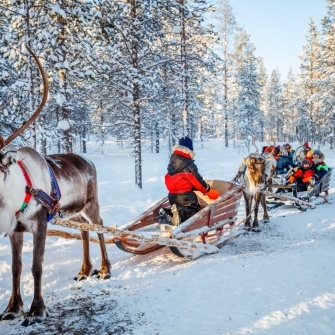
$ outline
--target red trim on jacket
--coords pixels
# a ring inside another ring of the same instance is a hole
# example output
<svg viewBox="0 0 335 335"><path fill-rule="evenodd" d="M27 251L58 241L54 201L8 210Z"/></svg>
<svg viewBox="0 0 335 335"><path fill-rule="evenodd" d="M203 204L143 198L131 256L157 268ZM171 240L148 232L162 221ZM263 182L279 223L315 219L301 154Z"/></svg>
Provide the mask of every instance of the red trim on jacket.
<svg viewBox="0 0 335 335"><path fill-rule="evenodd" d="M173 152L173 154L177 154L183 156L187 158L191 158L192 157L188 154L182 151L177 150Z"/></svg>

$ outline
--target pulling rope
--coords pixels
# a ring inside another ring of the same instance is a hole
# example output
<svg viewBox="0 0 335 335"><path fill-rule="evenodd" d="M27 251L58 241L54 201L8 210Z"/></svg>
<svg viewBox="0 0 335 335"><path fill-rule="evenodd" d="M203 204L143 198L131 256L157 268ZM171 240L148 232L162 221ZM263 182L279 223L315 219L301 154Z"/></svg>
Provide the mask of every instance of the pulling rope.
<svg viewBox="0 0 335 335"><path fill-rule="evenodd" d="M328 201L328 200L325 196L317 195L317 197L323 198L326 203L331 204L332 204L332 203Z"/></svg>

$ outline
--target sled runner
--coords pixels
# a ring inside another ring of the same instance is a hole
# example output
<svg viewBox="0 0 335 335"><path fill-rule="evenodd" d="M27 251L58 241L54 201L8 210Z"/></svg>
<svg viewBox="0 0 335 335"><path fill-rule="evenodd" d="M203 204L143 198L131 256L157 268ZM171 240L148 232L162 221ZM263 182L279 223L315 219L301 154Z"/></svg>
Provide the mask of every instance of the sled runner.
<svg viewBox="0 0 335 335"><path fill-rule="evenodd" d="M269 209L273 209L282 205L294 205L301 210L305 211L308 208L306 207L315 208L313 201L314 200L322 193L328 194L329 186L331 177L332 169L334 168L329 168L328 172L318 181L315 184L311 189L307 191L299 192L295 184L286 184L286 180L289 173L284 175L279 175L273 178L272 179L272 183L268 188L274 192L267 191L264 193L268 196L267 198L267 202Z"/></svg>
<svg viewBox="0 0 335 335"><path fill-rule="evenodd" d="M132 237L116 236L113 237L119 249L135 254L144 254L164 246L169 246L172 252L176 255L182 257L195 258L209 252L217 252L219 248L229 239L233 239L233 229L235 225L237 211L242 193L242 186L236 186L232 183L218 180L207 180L206 182L217 190L221 196L215 201L211 200L200 192L196 192L203 209L187 220L178 226L162 225L158 224L158 214L160 209L166 207L170 206L167 196L137 218L120 228L125 232L133 232L139 234L144 233L161 239L160 243L145 242ZM186 242L192 242L192 246L182 246ZM204 246L212 247L205 251Z"/></svg>

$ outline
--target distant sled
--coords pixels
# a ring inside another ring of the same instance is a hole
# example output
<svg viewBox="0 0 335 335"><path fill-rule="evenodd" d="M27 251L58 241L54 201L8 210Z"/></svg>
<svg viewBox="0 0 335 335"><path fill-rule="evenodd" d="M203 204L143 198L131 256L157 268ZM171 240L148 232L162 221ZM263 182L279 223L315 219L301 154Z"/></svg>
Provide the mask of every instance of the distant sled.
<svg viewBox="0 0 335 335"><path fill-rule="evenodd" d="M295 184L286 185L286 181L287 175L279 176L272 179L272 183L268 188L274 190L274 192L265 191L265 193L267 196L267 202L269 209L275 208L284 205L292 205L296 206L300 210L304 211L308 208L315 208L316 200L318 196L323 199L327 202L325 197L320 194L324 193L327 197L333 168L329 168L328 172L308 191L298 192L297 188Z"/></svg>

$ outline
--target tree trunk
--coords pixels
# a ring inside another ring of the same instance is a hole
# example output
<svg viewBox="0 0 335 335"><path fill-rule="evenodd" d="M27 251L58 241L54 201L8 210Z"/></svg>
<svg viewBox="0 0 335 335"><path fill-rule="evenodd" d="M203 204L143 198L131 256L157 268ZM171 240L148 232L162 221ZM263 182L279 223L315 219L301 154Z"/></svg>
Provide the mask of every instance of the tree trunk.
<svg viewBox="0 0 335 335"><path fill-rule="evenodd" d="M181 37L181 53L182 87L182 106L183 128L183 136L191 135L191 130L189 110L189 103L188 80L188 68L186 52L186 42L185 19L185 12L184 8L185 4L185 0L180 0L180 20L182 29L180 33Z"/></svg>
<svg viewBox="0 0 335 335"><path fill-rule="evenodd" d="M136 81L133 85L133 96L132 94L134 129L134 144L135 166L135 183L138 187L142 189L142 168L141 145L141 119L140 100L139 102L140 94L140 89L139 85ZM131 16L133 20L132 30L131 34L133 38L131 43L132 65L133 69L136 69L136 74L138 69L138 43L134 24L137 15L136 10L136 0L131 0Z"/></svg>

